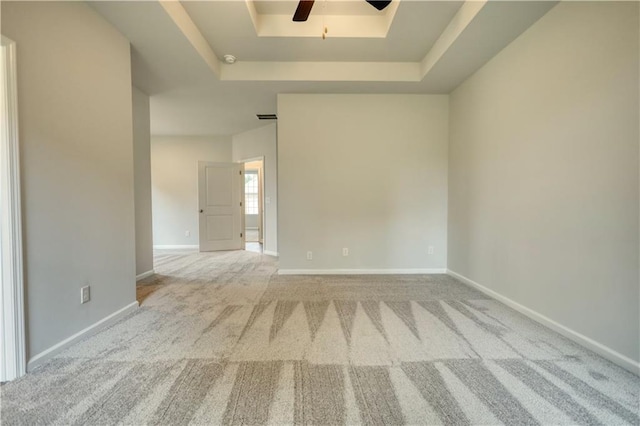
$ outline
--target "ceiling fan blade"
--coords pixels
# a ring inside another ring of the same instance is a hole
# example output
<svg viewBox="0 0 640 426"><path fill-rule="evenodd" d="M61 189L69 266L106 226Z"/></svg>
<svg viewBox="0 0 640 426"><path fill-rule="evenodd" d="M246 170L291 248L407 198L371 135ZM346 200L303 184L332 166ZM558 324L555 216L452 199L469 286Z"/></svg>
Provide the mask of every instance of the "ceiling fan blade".
<svg viewBox="0 0 640 426"><path fill-rule="evenodd" d="M297 8L294 14L293 19L294 22L302 22L307 21L309 15L314 4L314 0L300 0L298 4Z"/></svg>
<svg viewBox="0 0 640 426"><path fill-rule="evenodd" d="M367 2L378 10L380 11L386 8L391 2L391 0L366 0Z"/></svg>

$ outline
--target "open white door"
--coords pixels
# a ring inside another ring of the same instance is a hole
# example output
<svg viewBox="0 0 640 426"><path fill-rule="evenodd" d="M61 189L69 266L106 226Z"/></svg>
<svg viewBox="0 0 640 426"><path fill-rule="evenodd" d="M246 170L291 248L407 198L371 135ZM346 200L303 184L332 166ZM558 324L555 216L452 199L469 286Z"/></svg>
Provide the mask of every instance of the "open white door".
<svg viewBox="0 0 640 426"><path fill-rule="evenodd" d="M244 192L243 175L244 165L240 163L223 163L199 162L199 183L198 187L199 197L199 243L200 251L211 251L244 249L244 213L243 206Z"/></svg>

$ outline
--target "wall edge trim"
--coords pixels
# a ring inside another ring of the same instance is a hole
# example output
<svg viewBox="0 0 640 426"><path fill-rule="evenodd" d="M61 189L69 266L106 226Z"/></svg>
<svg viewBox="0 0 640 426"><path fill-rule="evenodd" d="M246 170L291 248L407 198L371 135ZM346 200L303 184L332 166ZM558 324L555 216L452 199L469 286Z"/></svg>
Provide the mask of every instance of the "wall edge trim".
<svg viewBox="0 0 640 426"><path fill-rule="evenodd" d="M136 276L136 282L144 279L155 274L155 270L153 269L143 273Z"/></svg>
<svg viewBox="0 0 640 426"><path fill-rule="evenodd" d="M408 268L404 269L278 269L278 275L375 275L398 274L444 274L448 271L444 268Z"/></svg>
<svg viewBox="0 0 640 426"><path fill-rule="evenodd" d="M562 335L603 357L617 365L637 375L640 375L640 363L578 332L555 321L517 302L466 277L447 268L447 274L453 277L512 308L520 313Z"/></svg>
<svg viewBox="0 0 640 426"><path fill-rule="evenodd" d="M135 301L131 303L78 332L34 356L30 358L27 364L27 372L30 372L47 362L58 353L84 338L95 334L105 328L115 323L130 313L138 309L139 303Z"/></svg>
<svg viewBox="0 0 640 426"><path fill-rule="evenodd" d="M199 249L199 245L155 245L154 244L153 249Z"/></svg>

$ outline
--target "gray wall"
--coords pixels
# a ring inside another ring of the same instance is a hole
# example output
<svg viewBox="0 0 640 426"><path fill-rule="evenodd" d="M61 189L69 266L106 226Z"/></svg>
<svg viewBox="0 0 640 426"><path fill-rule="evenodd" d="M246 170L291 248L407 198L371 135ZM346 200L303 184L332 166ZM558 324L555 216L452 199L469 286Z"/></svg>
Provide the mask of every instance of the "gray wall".
<svg viewBox="0 0 640 426"><path fill-rule="evenodd" d="M136 252L136 274L140 275L153 270L153 249L152 216L151 175L150 150L150 119L149 96L133 86L133 128L134 162L135 206Z"/></svg>
<svg viewBox="0 0 640 426"><path fill-rule="evenodd" d="M248 229L258 229L258 225L259 215L251 214L245 214L245 228Z"/></svg>
<svg viewBox="0 0 640 426"><path fill-rule="evenodd" d="M240 161L254 158L264 156L264 181L265 198L268 197L270 202L264 205L265 215L264 246L264 250L274 254L278 252L278 168L277 157L276 124L269 124L269 125L253 130L241 133L233 136L233 161Z"/></svg>
<svg viewBox="0 0 640 426"><path fill-rule="evenodd" d="M131 78L129 42L85 3L67 2L2 2L2 33L17 42L18 94L25 262L28 357L32 357L135 301L135 253ZM80 305L80 287L91 284L91 302Z"/></svg>
<svg viewBox="0 0 640 426"><path fill-rule="evenodd" d="M281 269L423 269L446 268L448 105L447 95L278 95L279 244ZM350 248L350 256L342 257L342 247ZM313 251L313 261L306 260L306 251ZM427 255L428 246L434 246L434 254Z"/></svg>
<svg viewBox="0 0 640 426"><path fill-rule="evenodd" d="M153 214L153 245L181 245L194 246L199 244L199 232L198 195L197 191L198 183L198 161L225 162L231 162L231 136L152 136L151 143L151 159ZM186 231L190 231L190 236L185 236Z"/></svg>
<svg viewBox="0 0 640 426"><path fill-rule="evenodd" d="M638 3L562 2L457 89L451 96L451 123L449 193L449 268L634 360L639 360L639 208Z"/></svg>

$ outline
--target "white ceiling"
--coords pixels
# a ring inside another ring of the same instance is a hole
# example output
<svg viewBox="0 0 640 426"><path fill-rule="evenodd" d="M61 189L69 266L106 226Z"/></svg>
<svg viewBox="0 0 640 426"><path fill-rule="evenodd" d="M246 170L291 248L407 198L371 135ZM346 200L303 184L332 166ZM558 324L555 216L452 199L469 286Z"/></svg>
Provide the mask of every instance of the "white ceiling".
<svg viewBox="0 0 640 426"><path fill-rule="evenodd" d="M183 5L214 51L221 55L229 53L244 61L315 61L400 62L421 60L436 41L462 4L462 1L428 2L404 1L400 5L386 38L338 38L332 37L331 17L327 17L328 36L324 41L321 37L322 24L316 26L315 37L258 37L246 5L243 1L217 2L185 2ZM347 4L362 6L356 9L377 11L363 0L347 2L338 2L342 5ZM291 25L302 26L307 24L291 22L293 11L285 15ZM313 13L322 11L322 1L318 0L314 6ZM282 2L295 9L296 1Z"/></svg>
<svg viewBox="0 0 640 426"><path fill-rule="evenodd" d="M319 37L260 37L255 23L264 17L285 16L295 9L296 1L263 1L252 3L254 16L244 0L215 0L200 2L115 1L91 2L91 6L124 34L132 43L132 68L134 84L151 96L151 125L153 135L229 135L265 125L255 118L255 113L275 113L277 93L449 93L557 3L541 1L475 1L469 2L400 0L385 38L331 37L331 25L326 41ZM327 0L326 11L363 19L378 12L363 0L340 1ZM234 54L239 60L234 66L221 63L222 55ZM312 15L322 13L320 0L313 6Z"/></svg>

